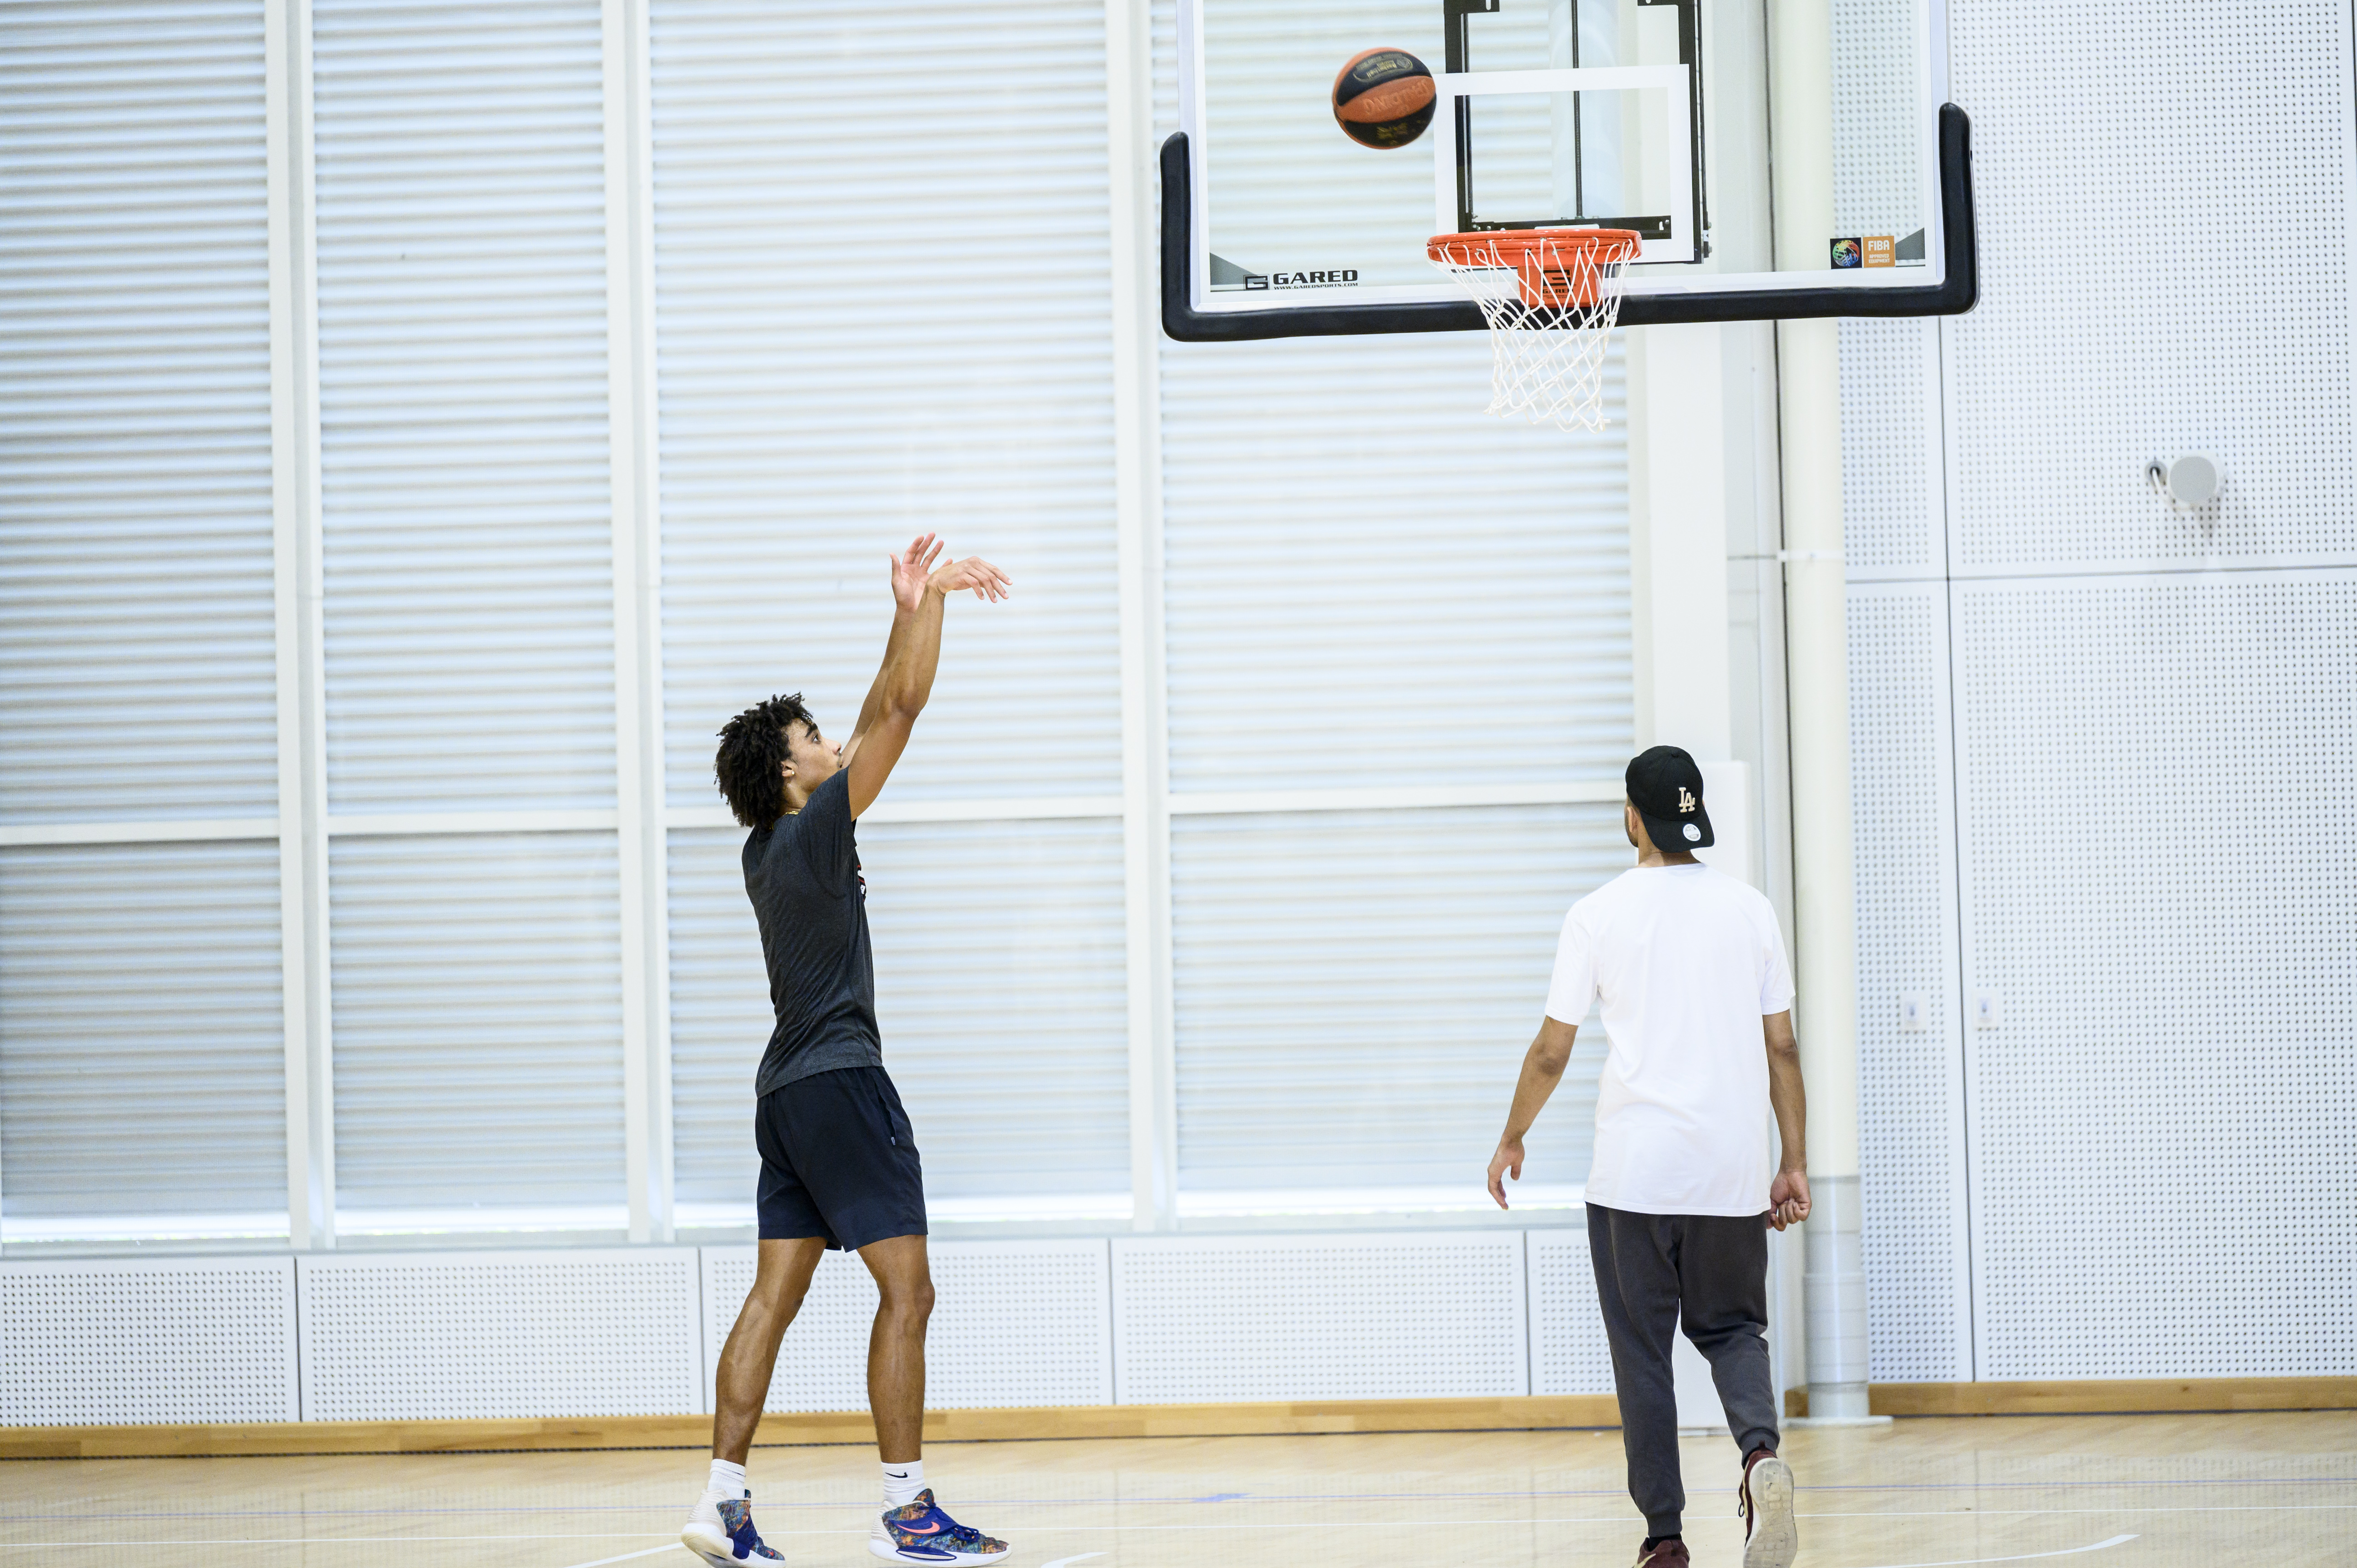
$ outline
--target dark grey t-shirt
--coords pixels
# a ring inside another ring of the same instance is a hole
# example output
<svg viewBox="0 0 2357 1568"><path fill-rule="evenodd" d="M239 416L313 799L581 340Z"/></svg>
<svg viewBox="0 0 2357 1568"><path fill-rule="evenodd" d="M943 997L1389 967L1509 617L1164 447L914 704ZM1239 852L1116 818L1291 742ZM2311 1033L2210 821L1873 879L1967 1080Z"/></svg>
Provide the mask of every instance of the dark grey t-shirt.
<svg viewBox="0 0 2357 1568"><path fill-rule="evenodd" d="M759 927L776 1022L756 1079L757 1096L794 1080L838 1069L883 1065L875 1012L872 955L845 768L817 788L802 811L749 834L742 857L747 886Z"/></svg>

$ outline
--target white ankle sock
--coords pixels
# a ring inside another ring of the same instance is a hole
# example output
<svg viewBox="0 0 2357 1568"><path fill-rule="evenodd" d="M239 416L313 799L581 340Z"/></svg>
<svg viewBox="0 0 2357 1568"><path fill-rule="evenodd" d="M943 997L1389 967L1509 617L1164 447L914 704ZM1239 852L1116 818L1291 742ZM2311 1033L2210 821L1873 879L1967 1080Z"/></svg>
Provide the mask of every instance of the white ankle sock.
<svg viewBox="0 0 2357 1568"><path fill-rule="evenodd" d="M711 1462L706 1496L716 1501L741 1499L745 1494L746 1471L743 1466L716 1458Z"/></svg>
<svg viewBox="0 0 2357 1568"><path fill-rule="evenodd" d="M926 1486L922 1460L899 1464L885 1463L881 1464L886 1508L899 1508L913 1503Z"/></svg>

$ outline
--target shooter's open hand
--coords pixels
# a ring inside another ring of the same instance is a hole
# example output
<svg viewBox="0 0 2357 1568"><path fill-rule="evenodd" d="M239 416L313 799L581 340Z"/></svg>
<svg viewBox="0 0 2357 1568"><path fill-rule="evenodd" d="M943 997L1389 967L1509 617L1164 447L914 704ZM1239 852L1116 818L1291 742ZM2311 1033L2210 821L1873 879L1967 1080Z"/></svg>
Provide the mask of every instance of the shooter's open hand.
<svg viewBox="0 0 2357 1568"><path fill-rule="evenodd" d="M889 558L891 583L897 608L911 615L919 608L942 547L936 534L929 533L915 540L902 554Z"/></svg>
<svg viewBox="0 0 2357 1568"><path fill-rule="evenodd" d="M933 589L946 596L969 589L985 602L1003 600L1011 594L1011 582L1001 569L978 557L969 557L946 564L931 573L930 581Z"/></svg>

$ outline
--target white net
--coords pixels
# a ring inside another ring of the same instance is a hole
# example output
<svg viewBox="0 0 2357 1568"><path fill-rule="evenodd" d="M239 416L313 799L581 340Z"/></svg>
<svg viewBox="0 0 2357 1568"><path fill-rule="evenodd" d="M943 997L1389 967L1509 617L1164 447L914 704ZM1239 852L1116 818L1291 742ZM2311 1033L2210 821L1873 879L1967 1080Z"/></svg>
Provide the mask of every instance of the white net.
<svg viewBox="0 0 2357 1568"><path fill-rule="evenodd" d="M1429 259L1467 288L1484 315L1494 351L1493 398L1487 413L1570 430L1603 428L1603 374L1610 333L1618 321L1624 268L1635 253L1639 236L1624 231L1514 231L1437 236L1428 245Z"/></svg>

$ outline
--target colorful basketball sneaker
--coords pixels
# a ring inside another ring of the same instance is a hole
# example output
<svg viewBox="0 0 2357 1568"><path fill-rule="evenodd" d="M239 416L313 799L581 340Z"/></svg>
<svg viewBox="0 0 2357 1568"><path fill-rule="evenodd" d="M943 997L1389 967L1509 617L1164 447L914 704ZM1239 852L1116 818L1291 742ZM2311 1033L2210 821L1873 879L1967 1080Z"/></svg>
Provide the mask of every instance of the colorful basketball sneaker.
<svg viewBox="0 0 2357 1568"><path fill-rule="evenodd" d="M715 1500L708 1497L700 1499L681 1534L682 1543L716 1568L736 1568L783 1563L781 1555L762 1541L750 1518L750 1491L741 1499Z"/></svg>
<svg viewBox="0 0 2357 1568"><path fill-rule="evenodd" d="M937 1565L989 1563L1006 1557L1009 1545L957 1523L937 1507L931 1489L925 1489L910 1504L881 1512L868 1544L872 1554L888 1561Z"/></svg>

